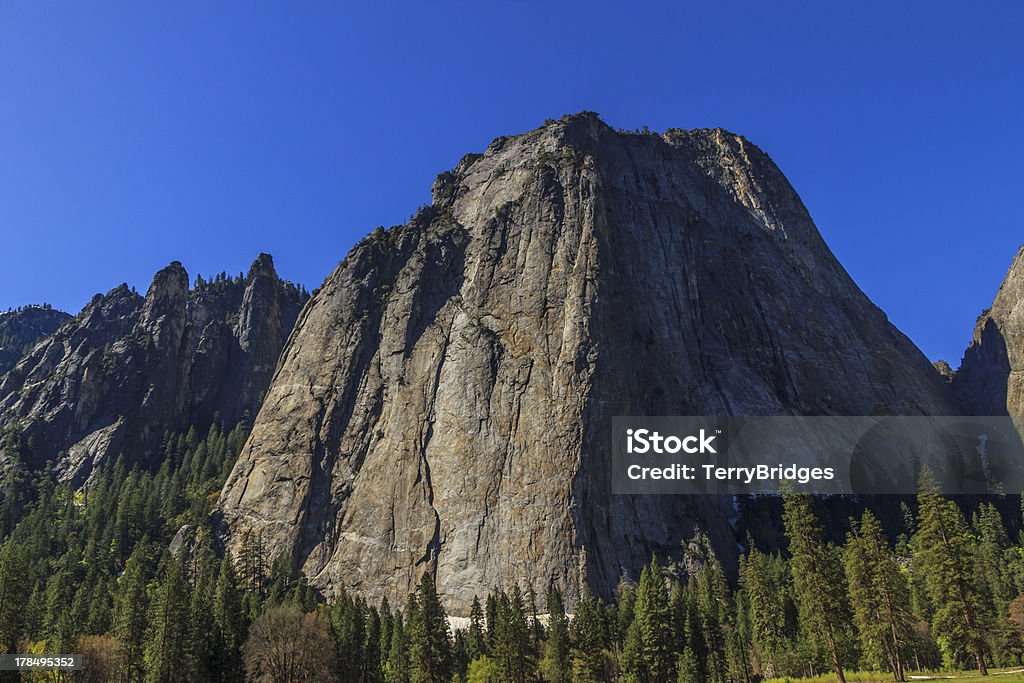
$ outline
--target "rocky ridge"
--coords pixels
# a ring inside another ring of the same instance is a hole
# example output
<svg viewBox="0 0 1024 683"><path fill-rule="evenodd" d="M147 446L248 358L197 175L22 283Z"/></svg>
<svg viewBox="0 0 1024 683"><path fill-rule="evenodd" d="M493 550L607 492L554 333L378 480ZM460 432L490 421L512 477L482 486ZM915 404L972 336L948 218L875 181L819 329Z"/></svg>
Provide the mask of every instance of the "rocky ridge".
<svg viewBox="0 0 1024 683"><path fill-rule="evenodd" d="M15 310L0 313L0 375L5 374L40 340L56 331L60 326L72 318L71 314L46 306L28 306Z"/></svg>
<svg viewBox="0 0 1024 683"><path fill-rule="evenodd" d="M72 320L38 344L0 379L0 423L18 432L17 440L8 440L7 452L0 454L0 460L15 458L34 469L51 460L59 477L77 484L84 482L96 465L124 453L130 463L146 464L165 432L209 425L215 418L227 425L255 417L282 348L307 295L276 275L271 257L261 254L244 277L219 276L211 281L198 280L191 290L187 273L178 261L158 271L144 298L123 284L104 295L98 295Z"/></svg>

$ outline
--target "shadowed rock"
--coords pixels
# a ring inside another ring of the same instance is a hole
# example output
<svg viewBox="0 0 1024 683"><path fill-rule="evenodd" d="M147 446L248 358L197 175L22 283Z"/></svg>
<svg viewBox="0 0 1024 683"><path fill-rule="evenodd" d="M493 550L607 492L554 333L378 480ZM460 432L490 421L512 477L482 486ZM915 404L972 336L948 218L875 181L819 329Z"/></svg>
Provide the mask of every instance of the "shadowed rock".
<svg viewBox="0 0 1024 683"><path fill-rule="evenodd" d="M956 392L972 415L1011 415L1020 421L1024 416L1024 246L1016 255L991 307L983 312L977 320L972 341L967 348L953 383Z"/></svg>
<svg viewBox="0 0 1024 683"><path fill-rule="evenodd" d="M37 343L54 332L63 324L73 317L67 313L44 306L28 306L17 310L4 313L0 312L0 376L9 371Z"/></svg>
<svg viewBox="0 0 1024 683"><path fill-rule="evenodd" d="M0 459L15 457L34 468L52 460L58 476L77 485L85 481L96 465L124 453L131 464L149 464L165 433L195 426L202 429L217 418L230 426L257 411L279 355L305 297L294 285L278 279L269 255L261 255L245 278L221 276L190 289L188 275L180 263L174 262L157 273L144 298L123 285L92 300L77 317L39 344L9 372L0 378L0 424L17 425L21 434L19 453L0 454Z"/></svg>

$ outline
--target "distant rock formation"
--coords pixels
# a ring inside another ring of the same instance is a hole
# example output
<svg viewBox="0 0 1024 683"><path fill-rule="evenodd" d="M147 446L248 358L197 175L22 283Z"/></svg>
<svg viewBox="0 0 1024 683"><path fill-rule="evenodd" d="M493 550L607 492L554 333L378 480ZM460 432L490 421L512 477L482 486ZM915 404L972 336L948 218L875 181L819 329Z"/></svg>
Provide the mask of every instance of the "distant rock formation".
<svg viewBox="0 0 1024 683"><path fill-rule="evenodd" d="M582 578L607 597L623 574L634 576L651 555L679 557L683 542L703 529L727 566L737 555L729 501L711 497L610 495L610 419L617 415L847 414L959 414L952 391L917 348L862 293L827 248L797 195L772 161L746 139L722 130L670 130L663 135L617 133L591 114L579 114L521 135L495 139L483 154L469 155L434 183L432 204L407 225L375 232L354 248L304 308L243 452L221 495L218 514L227 546L236 551L247 535L259 534L265 547L293 554L313 584L328 595L343 587L401 605L423 572L431 572L451 613L465 614L474 595L517 584L542 593L552 581L573 595Z"/></svg>
<svg viewBox="0 0 1024 683"><path fill-rule="evenodd" d="M966 350L954 382L954 388L966 408L974 415L1010 415L1024 422L1024 246L1018 252L990 308L982 312L976 323L973 338Z"/></svg>
<svg viewBox="0 0 1024 683"><path fill-rule="evenodd" d="M0 376L9 371L40 340L56 331L60 326L72 318L71 314L46 306L27 306L14 311L0 312Z"/></svg>
<svg viewBox="0 0 1024 683"><path fill-rule="evenodd" d="M146 464L166 431L208 426L216 417L231 426L244 417L255 417L283 346L306 297L297 287L277 277L271 256L260 255L244 278L219 277L190 289L188 275L177 261L158 272L144 298L123 285L92 300L78 316L41 342L0 380L0 424L16 427L20 434L18 453L0 453L0 460L15 458L35 468L51 460L59 477L77 484L84 482L96 465L123 453L130 463Z"/></svg>

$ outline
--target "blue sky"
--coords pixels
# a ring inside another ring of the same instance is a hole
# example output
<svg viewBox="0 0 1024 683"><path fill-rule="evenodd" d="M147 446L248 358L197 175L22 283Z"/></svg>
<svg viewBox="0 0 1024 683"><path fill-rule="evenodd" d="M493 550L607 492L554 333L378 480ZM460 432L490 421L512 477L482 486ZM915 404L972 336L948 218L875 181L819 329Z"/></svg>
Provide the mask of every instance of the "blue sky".
<svg viewBox="0 0 1024 683"><path fill-rule="evenodd" d="M280 274L313 288L374 226L400 223L427 201L433 177L499 135L520 132L566 113L590 108L617 128L722 127L744 134L772 156L796 187L830 246L868 295L930 356L958 362L979 311L988 306L1024 234L1024 39L1024 6L1019 3L801 3L797 2L609 3L599 2L323 3L53 3L34 0L0 4L0 308L44 301L75 312L94 294L126 281L143 292L155 270L180 259L192 275L243 271L260 250L274 254Z"/></svg>

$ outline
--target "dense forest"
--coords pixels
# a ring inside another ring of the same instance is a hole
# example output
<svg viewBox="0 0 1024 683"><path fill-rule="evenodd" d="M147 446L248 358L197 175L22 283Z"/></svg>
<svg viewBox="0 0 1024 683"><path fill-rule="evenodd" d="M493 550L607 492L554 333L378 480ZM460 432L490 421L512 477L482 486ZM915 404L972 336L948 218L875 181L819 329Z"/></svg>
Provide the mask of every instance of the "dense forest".
<svg viewBox="0 0 1024 683"><path fill-rule="evenodd" d="M0 645L7 653L82 653L84 670L73 672L0 673L0 680L169 681L346 681L373 683L474 681L599 681L745 683L766 678L831 675L842 681L849 670L887 671L894 680L905 680L911 671L1020 665L1024 656L1024 539L1011 537L998 506L984 501L967 515L956 503L927 490L905 506L900 530L887 530L869 510L853 521L843 545L828 544L816 508L824 501L791 492L783 495L786 553L762 553L750 542L733 581L700 535L683 547L681 562L662 564L654 557L636 582L623 578L614 602L606 605L584 587L568 601L554 586L543 596L511 586L475 600L465 627L453 630L428 573L402 611L344 594L324 604L285 554L270 562L259 538L245 538L238 558L217 555L209 512L246 436L244 425L226 431L216 424L203 436L195 430L164 438L162 465L155 473L126 468L122 461L97 471L84 492L56 484L53 472L11 468L0 518Z"/></svg>

